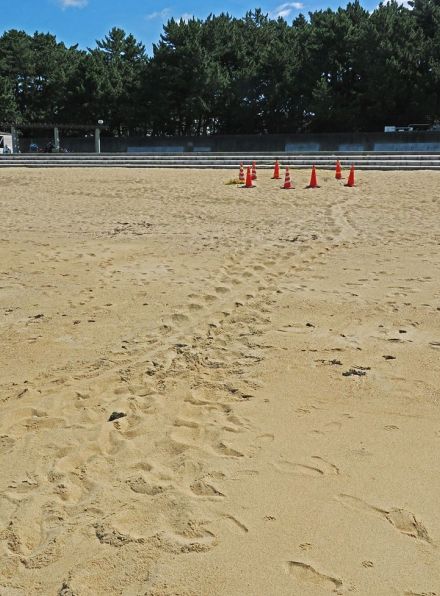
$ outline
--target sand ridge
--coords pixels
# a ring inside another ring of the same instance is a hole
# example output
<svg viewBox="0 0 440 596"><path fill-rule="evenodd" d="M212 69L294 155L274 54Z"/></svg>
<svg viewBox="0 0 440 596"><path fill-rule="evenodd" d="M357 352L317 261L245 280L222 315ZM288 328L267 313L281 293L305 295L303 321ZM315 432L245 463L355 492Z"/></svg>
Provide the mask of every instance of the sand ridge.
<svg viewBox="0 0 440 596"><path fill-rule="evenodd" d="M231 172L179 172L178 178L169 170L12 171L4 176L7 193L3 199L1 307L3 311L1 373L0 594L217 594L436 594L440 581L436 552L440 530L436 514L437 477L435 451L439 438L438 397L439 294L438 287L439 200L421 184L437 185L436 173L361 173L355 189L344 188L329 172L320 174L321 189L304 190L309 172L294 172L295 191L281 191L268 172L261 172L257 189L244 190L224 185ZM126 414L110 423L112 411Z"/></svg>

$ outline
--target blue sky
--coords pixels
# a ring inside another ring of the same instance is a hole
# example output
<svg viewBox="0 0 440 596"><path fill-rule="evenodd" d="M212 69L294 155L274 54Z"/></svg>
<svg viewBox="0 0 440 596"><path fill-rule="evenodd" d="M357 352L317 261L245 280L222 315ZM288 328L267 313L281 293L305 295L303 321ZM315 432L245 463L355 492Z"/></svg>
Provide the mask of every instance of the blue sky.
<svg viewBox="0 0 440 596"><path fill-rule="evenodd" d="M279 15L283 16L289 21L301 12L306 13L310 10L331 7L336 8L339 3L332 0L302 0L287 2L272 0L221 0L158 0L154 3L149 0L0 0L1 11L0 20L0 32L13 28L22 29L30 33L37 31L54 33L59 40L71 45L78 42L83 48L94 46L96 39L100 39L115 25L131 33L146 45L147 51L151 54L151 44L158 40L164 22L172 16L187 18L193 15L204 19L210 12L217 14L223 11L241 17L247 10L259 7L274 16ZM373 8L378 2L367 0L361 3L368 9Z"/></svg>

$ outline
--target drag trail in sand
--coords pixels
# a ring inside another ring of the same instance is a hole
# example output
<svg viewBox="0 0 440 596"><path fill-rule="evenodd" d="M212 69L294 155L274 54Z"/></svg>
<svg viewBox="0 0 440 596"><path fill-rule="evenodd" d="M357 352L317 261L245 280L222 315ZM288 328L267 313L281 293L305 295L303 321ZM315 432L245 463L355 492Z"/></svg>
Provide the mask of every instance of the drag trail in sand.
<svg viewBox="0 0 440 596"><path fill-rule="evenodd" d="M439 389L440 301L440 204L437 195L439 176L433 172L359 172L356 188L346 188L328 172L318 172L321 189L304 190L310 172L291 172L296 189L282 192L269 171L259 172L258 188L246 190L224 185L232 172L109 169L41 170L2 170L0 241L0 401L0 594L198 596L362 594L440 594L438 493L440 481L437 453L440 443Z"/></svg>

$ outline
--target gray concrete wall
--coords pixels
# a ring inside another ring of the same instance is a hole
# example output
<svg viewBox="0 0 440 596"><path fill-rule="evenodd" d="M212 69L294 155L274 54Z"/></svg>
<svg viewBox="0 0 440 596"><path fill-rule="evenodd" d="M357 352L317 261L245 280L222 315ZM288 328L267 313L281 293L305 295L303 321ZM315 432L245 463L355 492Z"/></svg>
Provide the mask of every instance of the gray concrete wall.
<svg viewBox="0 0 440 596"><path fill-rule="evenodd" d="M70 152L77 152L81 153L90 152L94 152L95 145L94 144L94 137L62 137L62 131L60 131L60 146L62 149L66 149ZM32 142L43 148L51 141L55 142L53 137L50 133L45 136L19 137L19 142L20 150L23 154L29 152L29 147Z"/></svg>
<svg viewBox="0 0 440 596"><path fill-rule="evenodd" d="M345 133L311 134L255 135L223 135L203 137L135 137L123 138L101 137L101 151L105 153L128 152L132 153L145 152L262 152L289 152L293 153L326 151L341 152L371 151L400 152L410 151L417 152L440 152L440 132L414 132L412 133ZM84 138L60 137L60 146L71 152L94 152L94 141L92 137ZM22 152L27 152L31 141L43 147L52 137L20 138L20 147Z"/></svg>

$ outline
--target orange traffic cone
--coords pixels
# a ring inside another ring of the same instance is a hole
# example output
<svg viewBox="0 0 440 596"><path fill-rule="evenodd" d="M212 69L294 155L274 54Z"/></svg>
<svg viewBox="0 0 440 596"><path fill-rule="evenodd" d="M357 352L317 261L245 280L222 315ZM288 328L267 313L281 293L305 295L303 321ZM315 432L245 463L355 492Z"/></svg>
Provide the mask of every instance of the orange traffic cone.
<svg viewBox="0 0 440 596"><path fill-rule="evenodd" d="M313 165L312 168L311 176L309 186L308 184L307 188L319 188L318 184L317 183L317 178L315 165Z"/></svg>
<svg viewBox="0 0 440 596"><path fill-rule="evenodd" d="M274 166L274 170L273 174L272 179L279 179L281 178L280 173L280 167L277 159Z"/></svg>
<svg viewBox="0 0 440 596"><path fill-rule="evenodd" d="M355 184L354 165L352 164L346 185L344 186L350 187L354 187L355 185Z"/></svg>
<svg viewBox="0 0 440 596"><path fill-rule="evenodd" d="M245 178L243 166L243 163L240 163L239 178L239 182L242 184L246 183L245 182Z"/></svg>
<svg viewBox="0 0 440 596"><path fill-rule="evenodd" d="M336 163L335 177L338 181L339 180L342 178L342 169L339 160L337 160Z"/></svg>
<svg viewBox="0 0 440 596"><path fill-rule="evenodd" d="M256 180L257 178L256 167L256 163L254 160L252 163L252 180Z"/></svg>
<svg viewBox="0 0 440 596"><path fill-rule="evenodd" d="M252 181L251 168L249 167L247 167L246 179L245 184L246 185L241 188L253 188L255 187Z"/></svg>
<svg viewBox="0 0 440 596"><path fill-rule="evenodd" d="M294 187L292 186L290 176L289 169L290 168L286 167L285 175L285 179L284 184L282 188L285 189L293 189Z"/></svg>

